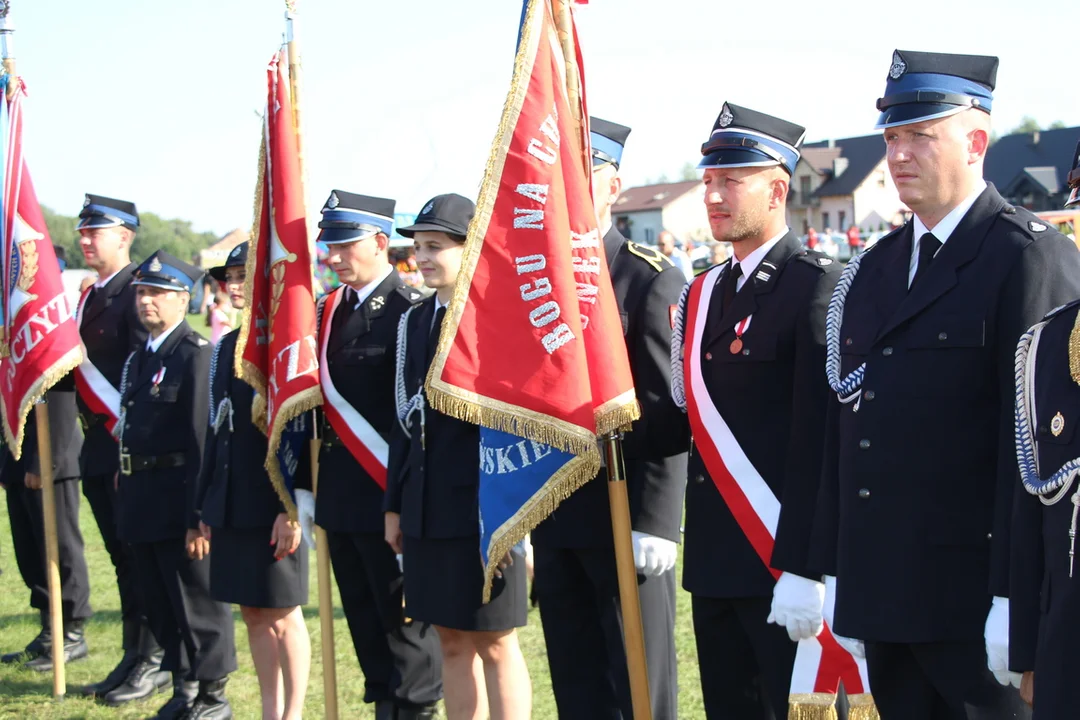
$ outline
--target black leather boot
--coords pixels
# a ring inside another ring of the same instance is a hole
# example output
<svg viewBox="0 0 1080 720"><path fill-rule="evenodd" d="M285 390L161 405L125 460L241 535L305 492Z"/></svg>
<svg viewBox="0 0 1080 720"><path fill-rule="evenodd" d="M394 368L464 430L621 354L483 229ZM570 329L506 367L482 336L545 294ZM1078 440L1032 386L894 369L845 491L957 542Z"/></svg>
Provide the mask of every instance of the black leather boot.
<svg viewBox="0 0 1080 720"><path fill-rule="evenodd" d="M140 630L140 624L137 620L125 619L122 626L122 646L124 654L121 660L102 681L81 687L80 691L84 696L102 698L110 692L118 688L127 678L141 657L152 658L161 654L156 648L148 652L140 652L139 644Z"/></svg>
<svg viewBox="0 0 1080 720"><path fill-rule="evenodd" d="M64 665L89 657L89 650L84 634L84 620L74 620L65 623L63 641ZM31 660L23 665L28 669L40 672L51 672L53 667L51 647L49 652Z"/></svg>
<svg viewBox="0 0 1080 720"><path fill-rule="evenodd" d="M49 615L44 611L40 611L40 631L22 650L5 654L0 657L0 663L7 664L21 663L47 654L51 652L51 629Z"/></svg>
<svg viewBox="0 0 1080 720"><path fill-rule="evenodd" d="M428 705L419 707L406 708L398 707L396 720L436 720L437 705Z"/></svg>
<svg viewBox="0 0 1080 720"><path fill-rule="evenodd" d="M170 672L160 670L162 654L158 654L152 658L139 657L124 681L117 687L103 696L106 704L113 707L119 706L135 700L140 700L163 691L169 686L171 679Z"/></svg>
<svg viewBox="0 0 1080 720"><path fill-rule="evenodd" d="M193 705L183 717L183 720L232 720L233 714L230 705L225 697L224 689L227 682L227 677L211 681L200 681L198 695Z"/></svg>
<svg viewBox="0 0 1080 720"><path fill-rule="evenodd" d="M158 712L152 720L180 720L185 717L194 704L199 693L199 683L195 681L185 681L179 674L174 673L173 695L170 699Z"/></svg>

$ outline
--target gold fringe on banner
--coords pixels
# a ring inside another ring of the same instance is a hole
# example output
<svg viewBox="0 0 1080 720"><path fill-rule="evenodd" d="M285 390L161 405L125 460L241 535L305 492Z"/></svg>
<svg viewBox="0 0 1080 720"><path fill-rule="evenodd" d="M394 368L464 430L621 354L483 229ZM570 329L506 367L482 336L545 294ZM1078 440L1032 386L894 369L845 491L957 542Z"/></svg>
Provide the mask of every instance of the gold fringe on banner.
<svg viewBox="0 0 1080 720"><path fill-rule="evenodd" d="M836 695L829 693L806 693L804 694L792 694L789 698L788 720L838 720L838 715L835 707Z"/></svg>
<svg viewBox="0 0 1080 720"><path fill-rule="evenodd" d="M871 693L858 694L848 695L849 707L849 720L882 720L875 704Z"/></svg>
<svg viewBox="0 0 1080 720"><path fill-rule="evenodd" d="M1074 382L1080 385L1080 314L1079 312L1074 322L1074 326L1070 333L1068 345L1068 350L1070 374Z"/></svg>
<svg viewBox="0 0 1080 720"><path fill-rule="evenodd" d="M257 394L265 394L266 378L255 366L245 361L243 356L249 339L251 316L254 304L253 299L255 281L259 255L263 250L259 243L265 175L267 150L265 126L265 116L258 155L257 182L254 195L253 208L254 219L252 229L249 235L249 248L245 270L245 306L243 311L238 340L234 352L234 373L237 378L243 380L255 390ZM261 428L265 432L265 414Z"/></svg>
<svg viewBox="0 0 1080 720"><path fill-rule="evenodd" d="M9 450L17 461L21 458L23 440L27 418L35 403L39 400L58 382L82 362L83 358L82 343L71 349L48 369L28 390L19 404L17 433L12 427L5 411L0 411L2 416L4 434ZM0 409L5 406L0 403Z"/></svg>
<svg viewBox="0 0 1080 720"><path fill-rule="evenodd" d="M321 388L316 386L290 397L284 405L278 410L273 427L268 435L268 452L264 466L268 473L274 488L290 519L294 521L298 520L297 508L285 485L276 454L285 425L300 414L310 411L322 404Z"/></svg>

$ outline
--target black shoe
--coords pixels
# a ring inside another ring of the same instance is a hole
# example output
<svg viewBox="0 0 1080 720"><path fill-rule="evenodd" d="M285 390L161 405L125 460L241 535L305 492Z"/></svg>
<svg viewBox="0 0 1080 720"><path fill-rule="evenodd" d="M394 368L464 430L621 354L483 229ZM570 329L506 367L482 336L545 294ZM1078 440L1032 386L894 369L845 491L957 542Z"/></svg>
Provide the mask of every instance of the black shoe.
<svg viewBox="0 0 1080 720"><path fill-rule="evenodd" d="M409 708L398 707L397 711L396 720L435 720L437 711L437 705L432 705Z"/></svg>
<svg viewBox="0 0 1080 720"><path fill-rule="evenodd" d="M127 650L118 664L102 681L81 687L79 691L83 696L103 698L107 694L122 685L141 658L135 650Z"/></svg>
<svg viewBox="0 0 1080 720"><path fill-rule="evenodd" d="M67 664L87 658L89 654L88 646L84 636L83 621L71 621L65 629L63 650L64 656L64 663ZM53 667L51 647L49 652L31 660L24 665L25 668L39 672L51 672Z"/></svg>
<svg viewBox="0 0 1080 720"><path fill-rule="evenodd" d="M112 707L119 706L129 702L146 698L163 691L168 687L171 681L170 672L160 670L161 657L145 658L141 657L129 673L126 679L116 688L105 694L104 699L106 704Z"/></svg>
<svg viewBox="0 0 1080 720"><path fill-rule="evenodd" d="M21 663L51 653L51 627L49 618L46 613L41 613L41 628L38 634L27 644L23 650L0 655L0 663L7 664Z"/></svg>
<svg viewBox="0 0 1080 720"><path fill-rule="evenodd" d="M151 720L182 720L194 704L199 693L199 683L195 681L176 680L174 684L173 695Z"/></svg>
<svg viewBox="0 0 1080 720"><path fill-rule="evenodd" d="M230 705L224 695L224 690L227 679L223 678L215 681L200 681L198 695L194 703L182 720L232 720L233 714Z"/></svg>

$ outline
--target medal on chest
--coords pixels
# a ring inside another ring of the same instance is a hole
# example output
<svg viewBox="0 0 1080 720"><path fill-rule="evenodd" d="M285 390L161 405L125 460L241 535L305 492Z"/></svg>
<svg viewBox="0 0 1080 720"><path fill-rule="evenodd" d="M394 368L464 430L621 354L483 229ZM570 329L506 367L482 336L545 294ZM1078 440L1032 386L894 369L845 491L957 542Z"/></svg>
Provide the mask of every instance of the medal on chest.
<svg viewBox="0 0 1080 720"><path fill-rule="evenodd" d="M729 350L731 354L736 355L742 351L744 344L741 336L746 332L751 322L752 315L747 317L735 325L734 331L736 336L729 346Z"/></svg>
<svg viewBox="0 0 1080 720"><path fill-rule="evenodd" d="M153 375L152 380L152 386L150 390L150 395L153 397L158 397L160 393L159 385L164 379L166 372L165 367L162 367L158 372Z"/></svg>

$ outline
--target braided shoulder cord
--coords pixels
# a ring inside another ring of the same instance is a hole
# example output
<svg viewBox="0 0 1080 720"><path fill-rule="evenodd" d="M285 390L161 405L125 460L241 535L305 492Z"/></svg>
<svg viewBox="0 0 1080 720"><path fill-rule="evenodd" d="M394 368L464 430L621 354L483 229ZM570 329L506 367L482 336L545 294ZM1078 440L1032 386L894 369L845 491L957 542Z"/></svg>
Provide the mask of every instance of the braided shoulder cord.
<svg viewBox="0 0 1080 720"><path fill-rule="evenodd" d="M125 361L122 372L119 390L119 395L121 399L118 421L114 426L112 433L113 437L121 442L126 422L126 407L122 400L127 388L130 364L136 352L132 351Z"/></svg>
<svg viewBox="0 0 1080 720"><path fill-rule="evenodd" d="M424 405L424 399L422 388L410 398L407 393L405 374L408 320L416 306L411 306L401 317L399 321L396 351L395 382L395 397L397 418L400 425L407 437L411 438L409 418L415 410L420 412L421 424L425 422Z"/></svg>
<svg viewBox="0 0 1080 720"><path fill-rule="evenodd" d="M847 404L858 397L865 372L865 362L846 377L841 380L840 376L841 362L840 337L846 297L855 278L860 264L866 253L857 255L849 261L841 275L831 297L826 318L826 374L830 387L836 392L841 403Z"/></svg>
<svg viewBox="0 0 1080 720"><path fill-rule="evenodd" d="M676 405L686 411L686 397L684 383L684 344L686 304L693 282L691 281L684 286L678 303L672 331L670 360L671 364L671 396Z"/></svg>
<svg viewBox="0 0 1080 720"><path fill-rule="evenodd" d="M1015 357L1015 381L1016 391L1015 414L1015 437L1018 463L1022 481L1027 492L1040 498L1045 505L1055 505L1071 488L1080 471L1080 458L1071 460L1065 464L1047 480L1040 480L1037 453L1037 444L1031 431L1031 417L1036 414L1035 399L1035 369L1039 338L1047 320L1037 324L1022 336L1018 344Z"/></svg>
<svg viewBox="0 0 1080 720"><path fill-rule="evenodd" d="M209 398L209 423L214 435L218 432L226 417L229 422L229 432L234 432L233 419L233 409L230 396L226 393L219 404L215 407L214 386L222 343L218 342L214 347L212 354L210 367ZM228 388L228 382L225 387Z"/></svg>

